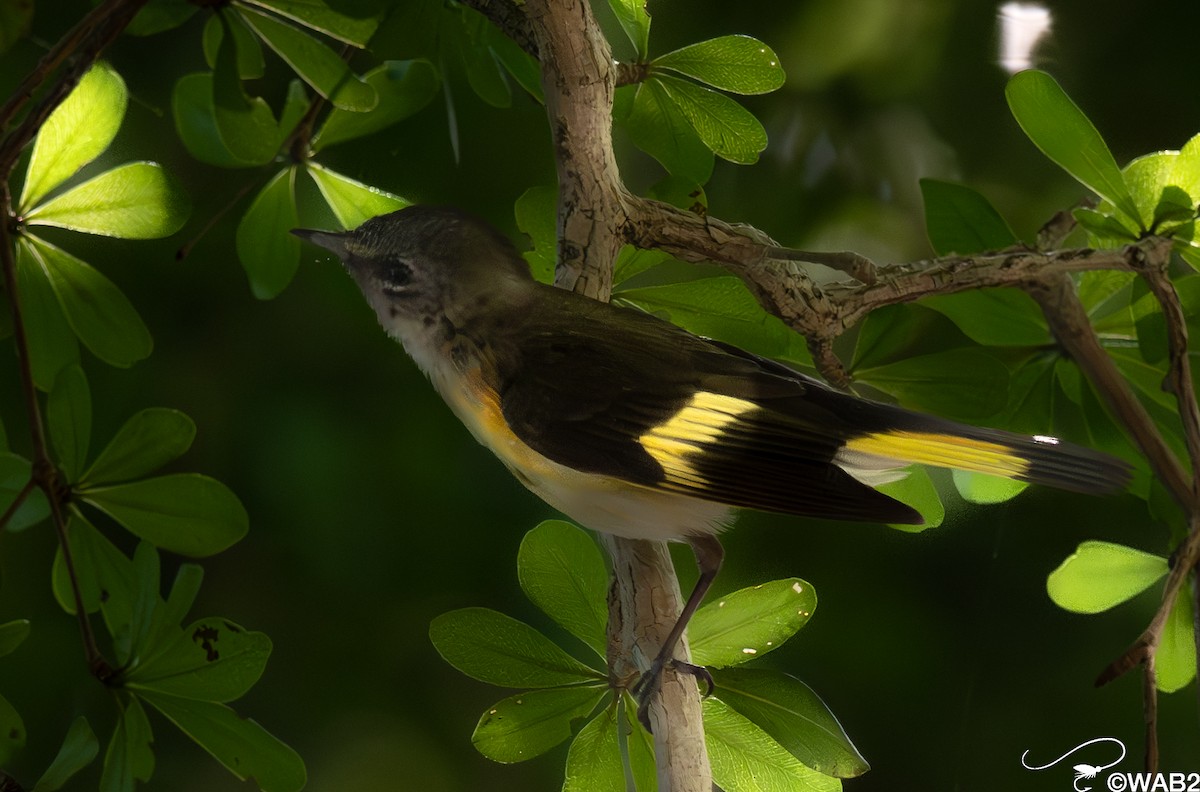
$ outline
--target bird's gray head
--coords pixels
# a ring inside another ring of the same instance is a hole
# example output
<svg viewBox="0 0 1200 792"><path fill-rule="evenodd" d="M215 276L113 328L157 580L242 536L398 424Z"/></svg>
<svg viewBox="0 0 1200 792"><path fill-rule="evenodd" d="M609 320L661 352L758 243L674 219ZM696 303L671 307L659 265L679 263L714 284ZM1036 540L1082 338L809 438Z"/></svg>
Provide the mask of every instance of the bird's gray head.
<svg viewBox="0 0 1200 792"><path fill-rule="evenodd" d="M384 327L397 336L407 336L411 325L428 325L445 317L456 324L471 312L511 291L510 287L532 282L528 267L507 238L480 219L454 208L414 206L370 219L350 232L335 232L295 229L292 233L336 254L361 288L369 304L375 309Z"/></svg>

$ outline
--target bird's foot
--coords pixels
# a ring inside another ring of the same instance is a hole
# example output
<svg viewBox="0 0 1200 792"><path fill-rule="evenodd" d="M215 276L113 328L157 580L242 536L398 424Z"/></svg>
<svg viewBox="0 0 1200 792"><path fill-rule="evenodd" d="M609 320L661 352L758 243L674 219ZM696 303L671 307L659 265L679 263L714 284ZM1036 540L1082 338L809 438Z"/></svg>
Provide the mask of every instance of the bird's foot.
<svg viewBox="0 0 1200 792"><path fill-rule="evenodd" d="M639 679L630 690L638 702L637 716L639 721L648 731L652 731L648 714L650 701L661 687L664 664L656 661ZM704 682L706 689L704 695L705 699L714 691L714 679L706 667L672 659L671 664L676 671L690 675Z"/></svg>

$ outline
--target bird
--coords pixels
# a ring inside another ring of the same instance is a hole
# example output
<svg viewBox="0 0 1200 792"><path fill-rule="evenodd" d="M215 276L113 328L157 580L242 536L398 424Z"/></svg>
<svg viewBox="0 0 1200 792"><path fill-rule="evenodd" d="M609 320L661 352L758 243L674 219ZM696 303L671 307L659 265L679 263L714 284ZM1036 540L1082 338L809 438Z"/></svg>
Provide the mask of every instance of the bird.
<svg viewBox="0 0 1200 792"><path fill-rule="evenodd" d="M1123 489L1131 474L1127 462L1056 438L974 427L844 393L785 365L717 340L700 337L650 314L602 302L536 281L513 242L485 221L453 207L414 205L370 219L349 232L293 229L295 235L338 256L388 334L399 342L472 435L492 451L521 483L554 508L586 528L624 538L685 542L693 548L700 574L673 627L649 667L631 689L638 699L640 720L648 726L647 709L668 663L713 683L706 671L674 659L676 644L722 566L724 552L718 537L741 508L815 518L920 525L920 513L876 489L913 463L985 473L1088 494L1105 494Z"/></svg>

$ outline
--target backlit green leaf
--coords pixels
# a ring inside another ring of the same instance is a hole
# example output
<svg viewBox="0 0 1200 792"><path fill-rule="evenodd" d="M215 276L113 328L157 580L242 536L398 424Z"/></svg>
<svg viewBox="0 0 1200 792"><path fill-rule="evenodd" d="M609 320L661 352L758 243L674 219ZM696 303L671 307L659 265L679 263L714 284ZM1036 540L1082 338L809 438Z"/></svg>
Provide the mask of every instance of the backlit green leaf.
<svg viewBox="0 0 1200 792"><path fill-rule="evenodd" d="M1168 572L1168 564L1165 558L1120 545L1097 541L1088 541L1079 545L1076 551L1051 573L1047 581L1047 589L1050 597L1060 608L1079 613L1096 613L1104 611L1130 599L1154 584Z"/></svg>
<svg viewBox="0 0 1200 792"><path fill-rule="evenodd" d="M1030 485L1026 482L984 474L958 470L952 470L952 478L956 489L966 502L985 505L997 504L1010 500L1021 493Z"/></svg>
<svg viewBox="0 0 1200 792"><path fill-rule="evenodd" d="M728 35L686 46L655 59L651 66L676 71L719 89L742 94L762 94L776 90L784 84L784 72L774 51L761 41L745 35Z"/></svg>
<svg viewBox="0 0 1200 792"><path fill-rule="evenodd" d="M721 276L660 285L618 289L614 296L633 303L651 313L666 312L671 321L698 335L716 339L766 357L803 364L811 361L804 339L776 317L766 312L738 277Z"/></svg>
<svg viewBox="0 0 1200 792"><path fill-rule="evenodd" d="M921 301L921 305L939 312L951 319L970 339L987 346L1046 346L1052 343L1052 338L1043 314L1031 297L1024 292L1014 288L986 288L949 295L930 297Z"/></svg>
<svg viewBox="0 0 1200 792"><path fill-rule="evenodd" d="M472 736L472 743L481 754L499 762L512 763L534 758L559 744L571 736L573 722L588 715L608 692L606 684L528 691L505 699L490 707L482 716Z"/></svg>
<svg viewBox="0 0 1200 792"><path fill-rule="evenodd" d="M619 742L616 709L609 707L586 724L572 741L567 756L563 792L627 792Z"/></svg>
<svg viewBox="0 0 1200 792"><path fill-rule="evenodd" d="M529 625L490 609L476 607L452 611L436 617L430 625L430 638L436 649L448 663L463 673L481 681L500 686L523 688L545 688L593 681L604 676L569 656L542 634Z"/></svg>
<svg viewBox="0 0 1200 792"><path fill-rule="evenodd" d="M7 765L12 757L24 748L26 740L26 731L22 718L7 699L0 695L0 765Z"/></svg>
<svg viewBox="0 0 1200 792"><path fill-rule="evenodd" d="M895 397L902 406L962 420L982 420L993 416L1007 405L1009 371L1000 360L978 348L958 348L855 372L855 377Z"/></svg>
<svg viewBox="0 0 1200 792"><path fill-rule="evenodd" d="M751 164L757 161L759 153L767 147L767 135L760 122L738 103L719 93L683 80L665 75L658 75L652 79L662 86L666 94L692 126L705 145L720 157L741 164Z"/></svg>
<svg viewBox="0 0 1200 792"><path fill-rule="evenodd" d="M38 207L27 215L29 225L55 226L97 235L133 239L151 239L169 236L179 230L189 217L190 205L186 195L175 181L157 163L137 162L117 167L74 187Z"/></svg>
<svg viewBox="0 0 1200 792"><path fill-rule="evenodd" d="M176 410L165 408L147 408L138 412L125 423L82 476L81 486L114 483L142 477L183 454L190 447L195 435L195 424L187 415Z"/></svg>
<svg viewBox="0 0 1200 792"><path fill-rule="evenodd" d="M132 696L121 696L118 722L106 752L100 786L100 792L134 792L136 785L135 780L148 781L154 773L155 755L153 749L153 735L149 721L139 700Z"/></svg>
<svg viewBox="0 0 1200 792"><path fill-rule="evenodd" d="M26 619L17 619L0 625L0 657L10 654L27 638L30 631L30 621Z"/></svg>
<svg viewBox="0 0 1200 792"><path fill-rule="evenodd" d="M61 788L75 774L92 762L99 750L99 742L85 717L79 715L73 722L55 758L34 787L32 792L53 792Z"/></svg>
<svg viewBox="0 0 1200 792"><path fill-rule="evenodd" d="M329 114L313 139L313 150L318 151L329 145L370 135L415 114L429 103L440 89L440 76L432 64L425 60L407 60L403 61L388 61L365 74L362 79L377 91L379 98L378 105L369 112L353 112L335 107Z"/></svg>
<svg viewBox="0 0 1200 792"><path fill-rule="evenodd" d="M1003 249L1019 242L1006 222L985 197L967 186L923 177L919 182L924 202L927 233L935 251L940 257L955 253L966 255Z"/></svg>
<svg viewBox="0 0 1200 792"><path fill-rule="evenodd" d="M945 516L945 509L940 497L927 471L922 465L910 466L903 478L878 486L878 490L916 509L925 521L919 525L896 523L889 526L906 532L915 533L941 525Z"/></svg>
<svg viewBox="0 0 1200 792"><path fill-rule="evenodd" d="M1113 204L1134 223L1141 223L1138 211L1125 181L1109 149L1094 125L1048 73L1036 70L1027 70L1014 75L1007 84L1006 95L1012 113L1028 137L1049 158L1083 184Z"/></svg>
<svg viewBox="0 0 1200 792"><path fill-rule="evenodd" d="M552 187L536 186L527 189L514 203L514 212L518 229L531 238L533 248L522 254L528 263L535 279L543 283L553 283L557 259L557 221L556 217L557 189Z"/></svg>
<svg viewBox="0 0 1200 792"><path fill-rule="evenodd" d="M148 356L153 348L149 331L125 295L105 276L80 259L36 237L26 237L32 258L48 279L67 320L77 337L101 360L118 367L128 367Z"/></svg>
<svg viewBox="0 0 1200 792"><path fill-rule="evenodd" d="M222 551L241 539L248 529L248 516L238 498L220 482L199 474L173 474L123 484L92 486L80 490L79 497L108 514L136 535L165 550L195 557L207 556Z"/></svg>
<svg viewBox="0 0 1200 792"><path fill-rule="evenodd" d="M607 645L606 630L608 612L607 605L608 575L601 552L590 535L572 524L557 520L549 520L542 523L526 534L520 546L517 563L520 585L528 598L559 624L595 650L600 657L605 657Z"/></svg>
<svg viewBox="0 0 1200 792"><path fill-rule="evenodd" d="M803 764L823 774L843 778L858 776L869 770L869 765L850 740L832 712L812 689L800 680L787 674L767 669L739 668L714 671L717 692L715 696L762 729Z"/></svg>
<svg viewBox="0 0 1200 792"><path fill-rule="evenodd" d="M8 509L31 478L31 465L29 461L15 454L8 452L0 452L0 515ZM35 487L26 498L24 503L2 528L10 532L17 532L36 524L49 515L49 506L42 491Z"/></svg>
<svg viewBox="0 0 1200 792"><path fill-rule="evenodd" d="M59 371L65 366L79 362L78 343L46 274L28 239L19 238L16 247L16 273L34 380L40 390L49 391Z"/></svg>
<svg viewBox="0 0 1200 792"><path fill-rule="evenodd" d="M181 630L174 629L175 637L164 645L147 647L143 659L127 676L127 684L131 689L164 693L196 700L226 702L232 701L244 695L261 677L272 648L271 640L263 633L250 631L223 619L211 618L197 621Z"/></svg>
<svg viewBox="0 0 1200 792"><path fill-rule="evenodd" d="M277 155L281 141L277 122L269 105L260 97L247 97L238 72L238 58L235 38L226 31L219 44L215 66L207 85L211 87L211 100L206 102L205 97L191 94L184 97L183 109L188 110L188 121L201 121L201 133L207 131L207 120L201 118L211 104L213 108L213 120L222 146L213 146L211 141L207 141L200 147L209 155L220 158L220 147L227 149L233 162L260 165L271 161ZM204 86L195 81L186 87L192 92ZM176 112L177 127L181 129L179 108ZM176 89L177 93L183 85L182 80ZM229 25L222 15L222 25Z"/></svg>
<svg viewBox="0 0 1200 792"><path fill-rule="evenodd" d="M1196 647L1194 635L1193 603L1189 585L1185 583L1180 589L1167 620L1155 658L1156 681L1158 689L1168 693L1178 691L1190 683L1196 677Z"/></svg>
<svg viewBox="0 0 1200 792"><path fill-rule="evenodd" d="M238 225L236 243L239 259L248 275L252 292L258 299L270 299L280 293L291 281L299 264L300 241L287 232L298 225L295 197L295 182L296 166L291 166L277 173L258 194Z"/></svg>
<svg viewBox="0 0 1200 792"><path fill-rule="evenodd" d="M71 365L61 370L49 395L46 407L46 417L51 441L61 467L69 482L77 481L87 460L90 439L92 414L90 394L86 377L79 365Z"/></svg>
<svg viewBox="0 0 1200 792"><path fill-rule="evenodd" d="M393 194L359 182L323 167L313 161L308 161L307 169L340 224L346 229L356 228L368 219L409 206L411 202Z"/></svg>
<svg viewBox="0 0 1200 792"><path fill-rule="evenodd" d="M644 60L648 55L648 39L651 22L646 0L609 0L609 4L616 16L618 21L634 47L638 60Z"/></svg>
<svg viewBox="0 0 1200 792"><path fill-rule="evenodd" d="M711 176L714 162L713 153L700 138L693 127L658 80L647 80L637 87L630 114L625 121L625 126L634 144L640 149L656 159L671 174L685 178L698 184L705 184Z"/></svg>
<svg viewBox="0 0 1200 792"><path fill-rule="evenodd" d="M298 792L306 783L306 773L303 762L295 751L272 735L253 720L243 718L227 706L218 703L194 701L160 693L145 692L141 696L220 762L240 780L254 779L263 792Z"/></svg>
<svg viewBox="0 0 1200 792"><path fill-rule="evenodd" d="M688 625L688 638L693 660L697 665L721 667L738 664L763 655L781 645L805 625L817 606L817 596L811 584L796 578L788 578L738 590L700 608Z"/></svg>
<svg viewBox="0 0 1200 792"><path fill-rule="evenodd" d="M332 3L321 0L243 0L251 4L274 11L307 27L321 32L333 38L362 48L366 46L378 27L382 17L381 8L375 0L342 0Z"/></svg>
<svg viewBox="0 0 1200 792"><path fill-rule="evenodd" d="M706 743L715 783L726 792L837 792L842 788L839 780L822 774L805 766L760 728L718 699L713 696L702 703Z"/></svg>
<svg viewBox="0 0 1200 792"><path fill-rule="evenodd" d="M247 159L237 155L225 141L219 128L213 96L213 74L197 73L183 76L176 83L172 93L172 110L176 130L181 141L193 157L208 164L230 168L245 167L270 161L278 150L278 140L268 146L271 137L278 134L273 132L266 140L236 141L235 146L242 154L253 158ZM227 134L234 134L236 127L229 126L233 116L227 116Z"/></svg>
<svg viewBox="0 0 1200 792"><path fill-rule="evenodd" d="M1078 223L1089 234L1089 243L1097 247L1108 248L1118 247L1136 241L1138 234L1117 218L1086 207L1080 207L1072 210L1072 215Z"/></svg>
<svg viewBox="0 0 1200 792"><path fill-rule="evenodd" d="M104 151L114 138L121 124L127 104L127 92L123 81L113 68L101 61L93 66L82 78L75 88L42 125L34 144L23 189L18 203L22 214L34 207L43 197Z"/></svg>
<svg viewBox="0 0 1200 792"><path fill-rule="evenodd" d="M239 10L243 18L256 33L306 82L338 108L363 112L371 110L378 103L378 95L373 87L363 82L351 72L347 63L325 44L300 29L269 15L241 6Z"/></svg>
<svg viewBox="0 0 1200 792"><path fill-rule="evenodd" d="M238 14L227 14L218 7L217 13L210 16L204 28L202 40L205 58L210 68L215 67L222 37L226 26L222 22L223 17L233 34L237 51L238 72L240 77L245 80L261 78L265 71L265 62L261 44Z"/></svg>

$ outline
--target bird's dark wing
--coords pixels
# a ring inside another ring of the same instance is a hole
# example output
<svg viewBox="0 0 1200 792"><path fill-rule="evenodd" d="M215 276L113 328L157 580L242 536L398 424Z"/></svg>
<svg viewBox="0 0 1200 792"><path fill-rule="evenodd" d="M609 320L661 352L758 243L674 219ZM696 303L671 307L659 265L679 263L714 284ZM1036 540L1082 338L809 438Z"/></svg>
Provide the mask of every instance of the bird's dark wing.
<svg viewBox="0 0 1200 792"><path fill-rule="evenodd" d="M568 467L735 506L820 517L887 522L920 522L917 512L861 483L833 462L851 430L836 414L806 398L815 383L779 365L731 352L649 316L572 296L567 303L559 299L526 317L520 348L506 351L497 360L501 409L509 426L522 441L546 457ZM785 412L770 407L771 403L787 407Z"/></svg>

